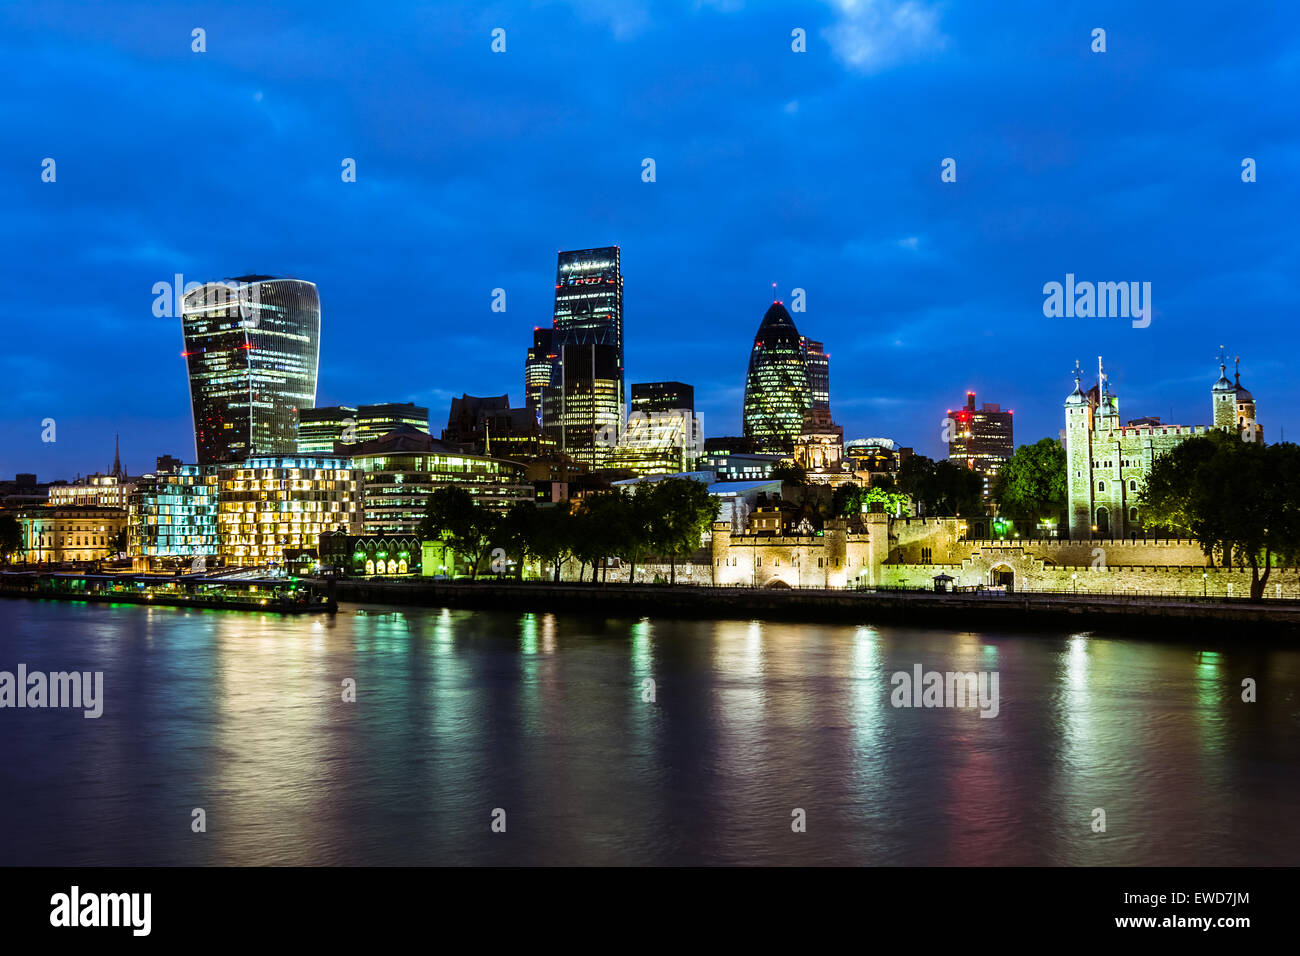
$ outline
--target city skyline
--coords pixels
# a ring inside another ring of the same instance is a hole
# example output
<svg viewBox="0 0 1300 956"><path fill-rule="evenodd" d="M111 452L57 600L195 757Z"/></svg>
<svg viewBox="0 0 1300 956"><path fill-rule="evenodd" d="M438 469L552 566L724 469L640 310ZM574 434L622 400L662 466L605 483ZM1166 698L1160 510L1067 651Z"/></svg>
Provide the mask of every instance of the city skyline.
<svg viewBox="0 0 1300 956"><path fill-rule="evenodd" d="M1300 428L1283 416L1300 401L1285 352L1267 353L1255 343L1284 338L1295 298L1285 252L1295 246L1296 155L1284 112L1294 72L1282 8L1262 7L1241 24L1195 10L1098 4L1087 21L1068 11L964 11L919 4L925 16L869 58L852 12L834 5L734 12L705 5L650 18L636 3L608 18L580 4L506 15L448 4L436 26L409 11L386 11L358 24L341 6L321 5L303 34L293 17L239 6L209 14L207 51L191 52L189 20L64 10L60 4L0 15L3 48L21 78L7 96L4 163L17 228L4 250L21 283L1 308L11 329L56 328L78 347L51 349L49 334L16 335L5 360L17 386L0 427L0 475L34 471L45 479L100 469L112 434L121 432L128 471L146 470L159 453L189 458L190 432L175 320L152 315L155 283L262 272L316 282L323 302L318 405L410 400L440 415L456 394L507 394L522 407L520 358L534 327L550 324L555 251L619 244L624 254L626 381L682 380L695 386L706 435L740 434L747 341L776 280L780 299L804 289L808 311L796 315L835 358L833 410L847 437L886 436L941 458L943 410L968 389L1017 411L1019 442L1054 436L1071 365L1103 353L1129 413L1196 422L1201 374L1220 344L1246 361L1252 388L1272 410L1270 440ZM1151 283L1155 314L1145 329L1121 319L1045 317L1042 287L1065 276ZM177 135L206 109L247 134L247 148L198 155ZM234 207L256 196L264 228L237 230L192 210ZM319 55L346 44L357 75L401 78L381 107L342 58ZM602 85L566 74L562 51L579 44ZM1140 70L1196 50L1204 75ZM248 30L283 52L284 64L244 55ZM90 303L50 295L73 284L97 289ZM374 381L407 356L398 390ZM500 25L510 36L505 55L490 52L490 31ZM1090 32L1106 27L1111 52L1093 53ZM1243 158L1259 162L1258 182L1241 181ZM41 182L42 158L58 161L56 182ZM1189 119L1188 104L1216 118L1212 129ZM791 51L793 28L806 30L807 53ZM90 86L103 98L93 112L79 105ZM58 441L41 442L44 419L57 422ZM956 182L941 181L943 159L956 159ZM356 182L341 181L340 162L355 160ZM506 312L491 311L496 288L507 291ZM655 159L655 182L642 182L643 159ZM604 127L592 118L614 111L621 121ZM37 81L44 109L28 109ZM313 63L309 90L297 71Z"/></svg>

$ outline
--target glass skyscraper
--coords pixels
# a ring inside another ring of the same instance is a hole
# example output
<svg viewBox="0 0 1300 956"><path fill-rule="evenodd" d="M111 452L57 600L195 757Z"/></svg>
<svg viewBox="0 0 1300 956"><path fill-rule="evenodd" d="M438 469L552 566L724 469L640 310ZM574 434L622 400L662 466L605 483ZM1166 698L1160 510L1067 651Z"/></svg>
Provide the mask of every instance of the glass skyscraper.
<svg viewBox="0 0 1300 956"><path fill-rule="evenodd" d="M812 340L806 336L800 336L804 351L812 404L812 409L829 411L829 355L825 352L823 343Z"/></svg>
<svg viewBox="0 0 1300 956"><path fill-rule="evenodd" d="M565 345L562 354L560 382L542 390L544 432L570 457L593 468L604 467L618 444L622 430L621 380L616 351L613 346L593 345Z"/></svg>
<svg viewBox="0 0 1300 956"><path fill-rule="evenodd" d="M533 346L528 350L525 366L524 380L525 394L525 404L532 412L536 421L541 423L542 389L558 383L559 356L554 347L554 327L535 328Z"/></svg>
<svg viewBox="0 0 1300 956"><path fill-rule="evenodd" d="M597 387L598 394L589 407L582 409L579 416L589 422L592 411L598 416L594 430L618 436L626 403L624 392L623 287L619 247L613 246L558 253L553 325L552 353L558 356L561 368L558 374L553 373L550 385L560 387L561 394L571 390L566 381L589 381L594 378L614 386L613 401L609 402L605 384ZM592 448L569 441L566 428L564 449L581 460L593 457ZM574 355L582 366L567 377L563 367L568 355ZM543 424L549 426L557 423L544 417ZM600 367L593 375L592 364ZM573 438L588 430L583 427ZM575 345L583 348L570 352Z"/></svg>
<svg viewBox="0 0 1300 956"><path fill-rule="evenodd" d="M298 411L315 405L320 335L320 305L316 286L311 282L262 276L245 276L224 282L208 283L185 294L182 318L198 464L241 461L254 456L292 455L296 452Z"/></svg>
<svg viewBox="0 0 1300 956"><path fill-rule="evenodd" d="M744 398L743 423L745 436L754 440L761 453L789 454L801 433L805 412L813 406L803 342L788 312L780 301L775 301L767 311L756 334L749 362Z"/></svg>

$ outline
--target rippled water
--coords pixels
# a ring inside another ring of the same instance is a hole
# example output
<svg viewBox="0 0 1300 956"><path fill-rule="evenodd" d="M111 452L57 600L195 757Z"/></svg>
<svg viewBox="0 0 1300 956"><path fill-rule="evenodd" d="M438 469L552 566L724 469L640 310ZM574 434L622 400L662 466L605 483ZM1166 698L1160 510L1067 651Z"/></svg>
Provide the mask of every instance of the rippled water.
<svg viewBox="0 0 1300 956"><path fill-rule="evenodd" d="M414 609L381 616L346 605L335 618L297 618L176 609L0 601L0 670L103 670L106 702L103 718L88 721L77 711L0 709L0 864L611 864L1295 864L1300 862L1300 828L1294 827L1300 759L1300 649L1251 645L1222 630L1185 645L1069 633L1033 635L727 621L706 622ZM975 710L893 708L890 675L919 663L927 669L998 672L1001 713L985 720ZM1241 703L1241 680L1257 680L1259 703ZM207 833L191 833L192 810L206 810ZM356 679L357 702L341 701L343 679ZM1106 810L1106 833L1092 833L1094 807ZM806 812L807 832L791 832L795 808ZM490 830L495 808L505 810L506 833ZM655 680L655 701L643 701L646 678Z"/></svg>

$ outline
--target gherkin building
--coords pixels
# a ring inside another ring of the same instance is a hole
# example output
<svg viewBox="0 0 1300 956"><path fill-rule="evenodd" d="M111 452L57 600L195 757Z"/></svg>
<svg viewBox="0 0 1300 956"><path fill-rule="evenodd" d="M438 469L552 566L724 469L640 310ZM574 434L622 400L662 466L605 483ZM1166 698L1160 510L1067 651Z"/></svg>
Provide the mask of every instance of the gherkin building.
<svg viewBox="0 0 1300 956"><path fill-rule="evenodd" d="M756 334L749 362L745 391L743 418L744 435L755 441L762 453L789 454L801 431L805 413L812 405L804 348L795 324L781 302L777 301L767 311Z"/></svg>

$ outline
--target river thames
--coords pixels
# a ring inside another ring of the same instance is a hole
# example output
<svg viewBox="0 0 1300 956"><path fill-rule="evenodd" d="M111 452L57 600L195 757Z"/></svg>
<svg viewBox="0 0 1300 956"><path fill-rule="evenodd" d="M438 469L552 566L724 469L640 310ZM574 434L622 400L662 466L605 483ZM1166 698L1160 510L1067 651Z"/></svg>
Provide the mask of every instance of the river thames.
<svg viewBox="0 0 1300 956"><path fill-rule="evenodd" d="M0 864L236 865L397 864L1293 865L1299 862L1300 648L1249 642L1217 626L1176 644L1092 633L1007 634L819 624L643 619L343 605L337 616L309 616L0 600L0 671L103 671L103 716L89 720L77 709L0 709ZM988 719L973 707L894 707L891 674L926 670L997 674L998 714ZM1242 680L1256 681L1258 702L1242 702ZM343 700L347 680L355 681L355 703ZM198 808L207 830L193 832Z"/></svg>

